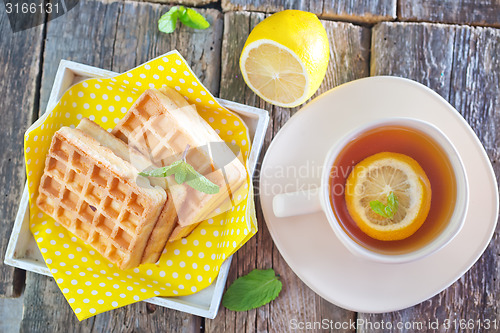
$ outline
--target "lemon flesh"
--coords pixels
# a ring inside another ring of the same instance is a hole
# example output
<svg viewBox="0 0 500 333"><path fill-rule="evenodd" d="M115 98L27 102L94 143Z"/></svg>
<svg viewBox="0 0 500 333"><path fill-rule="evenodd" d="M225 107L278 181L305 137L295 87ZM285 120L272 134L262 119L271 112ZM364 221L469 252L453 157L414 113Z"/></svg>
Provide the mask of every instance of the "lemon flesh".
<svg viewBox="0 0 500 333"><path fill-rule="evenodd" d="M414 159L402 154L384 152L370 156L356 165L347 180L345 197L349 213L361 230L371 237L380 240L399 240L409 237L419 229L424 222L430 209L431 191L430 183L423 169ZM387 205L387 197L392 191L398 200L398 209L392 218L383 217L372 210L369 202L377 200Z"/></svg>
<svg viewBox="0 0 500 333"><path fill-rule="evenodd" d="M248 80L248 84L252 90L257 91L265 101L278 102L282 105L287 105L292 104L296 101L306 98L306 89L308 86L308 77L302 64L292 53L281 46L271 41L261 40L252 48L248 49L248 55L245 64L245 70Z"/></svg>

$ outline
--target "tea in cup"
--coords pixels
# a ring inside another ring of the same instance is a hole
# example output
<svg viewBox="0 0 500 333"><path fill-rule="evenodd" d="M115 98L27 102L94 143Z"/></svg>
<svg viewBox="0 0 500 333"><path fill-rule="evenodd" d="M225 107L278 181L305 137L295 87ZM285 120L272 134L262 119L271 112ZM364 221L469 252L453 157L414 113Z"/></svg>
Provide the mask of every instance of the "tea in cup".
<svg viewBox="0 0 500 333"><path fill-rule="evenodd" d="M338 239L355 255L385 263L400 263L420 259L441 249L457 235L464 223L468 201L468 186L463 164L455 148L449 140L437 127L424 121L408 118L390 118L376 121L356 129L333 145L325 158L319 192L307 191L279 194L273 198L273 209L276 216L285 217L323 210Z"/></svg>

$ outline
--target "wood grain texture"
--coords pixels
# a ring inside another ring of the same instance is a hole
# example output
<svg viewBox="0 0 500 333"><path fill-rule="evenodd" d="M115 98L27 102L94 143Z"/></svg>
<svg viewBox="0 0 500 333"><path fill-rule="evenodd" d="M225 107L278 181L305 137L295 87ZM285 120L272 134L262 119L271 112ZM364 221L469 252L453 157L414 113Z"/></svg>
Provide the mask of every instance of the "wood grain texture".
<svg viewBox="0 0 500 333"><path fill-rule="evenodd" d="M491 28L472 28L460 26L456 28L454 45L453 70L451 80L449 101L464 117L472 127L482 142L495 168L499 168L495 165L500 159L500 57L500 30Z"/></svg>
<svg viewBox="0 0 500 333"><path fill-rule="evenodd" d="M368 0L359 1L353 0L346 0L342 1L334 0L324 0L323 9L320 17L336 20L340 20L364 23L374 23L382 21L391 21L396 19L396 14L397 0L376 0L378 1Z"/></svg>
<svg viewBox="0 0 500 333"><path fill-rule="evenodd" d="M220 53L213 51L220 49L223 26L222 14L216 10L204 9L198 11L211 23L211 27L205 30L196 30L180 25L173 34L165 34L158 31L157 24L158 20L163 13L167 12L169 7L157 4L130 2L106 2L81 0L77 8L62 17L48 23L47 38L44 57L41 97L41 110L45 109L60 59L71 60L114 71L123 72L133 68L148 60L175 49L179 50L203 83L213 93L218 94L220 73Z"/></svg>
<svg viewBox="0 0 500 333"><path fill-rule="evenodd" d="M47 32L44 56L41 91L40 113L44 113L60 60L65 59L79 62L110 70L112 68L114 41L116 33L116 21L123 7L123 3L117 2L106 4L99 2L80 1L76 7L63 16L47 23Z"/></svg>
<svg viewBox="0 0 500 333"><path fill-rule="evenodd" d="M54 280L28 271L27 276L25 303L25 312L29 312L23 316L20 331L28 333L35 332L65 333L70 332L149 332L177 332L182 333L199 332L201 318L143 302L137 303L100 314L80 322L69 308L68 304Z"/></svg>
<svg viewBox="0 0 500 333"><path fill-rule="evenodd" d="M371 75L393 75L406 77L424 83L444 97L464 116L481 140L492 162L498 180L500 173L498 162L500 142L498 130L500 122L500 63L498 57L500 45L500 30L485 28L459 27L431 24L381 23L373 29ZM499 226L486 251L474 266L462 277L450 287L429 300L411 308L386 314L358 314L358 318L373 322L388 321L392 322L415 323L420 322L427 325L437 317L442 324L445 319L456 320L474 320L476 329L464 330L452 330L458 332L483 332L477 325L477 321L494 320L500 321L500 303L498 295L500 288L500 251ZM395 330L395 332L418 332L418 326L407 330ZM436 332L449 332L441 326ZM424 331L430 331L428 326L424 326ZM421 51L412 45L420 45ZM374 332L365 329L359 332Z"/></svg>
<svg viewBox="0 0 500 333"><path fill-rule="evenodd" d="M399 9L398 18L403 21L424 21L476 25L500 27L500 0L399 0Z"/></svg>
<svg viewBox="0 0 500 333"><path fill-rule="evenodd" d="M195 32L185 27L170 35L158 32L156 23L161 14L167 10L165 6L140 2L118 2L80 1L78 7L54 21L50 21L47 27L47 39L44 58L41 92L45 106L60 59L68 59L119 72L130 69L148 60L175 49L183 55L204 84L213 92L218 93L220 78L220 49L224 19L219 11L209 9L200 11L213 24L210 29ZM91 318L80 323L63 297L54 281L43 276L30 273L27 278L22 325L24 332L42 331L51 332L95 331L100 332L145 331L188 332L199 331L201 319L192 315L143 303L135 304Z"/></svg>
<svg viewBox="0 0 500 333"><path fill-rule="evenodd" d="M254 1L236 0L222 0L222 7L224 11L254 11L272 13L288 9L295 9L312 12L322 18L355 22L370 23L392 20L396 19L396 0L365 0L361 1L349 0L331 0L311 1L289 0L258 0Z"/></svg>
<svg viewBox="0 0 500 333"><path fill-rule="evenodd" d="M40 72L40 58L43 40L43 27L41 26L15 33L12 32L7 15L0 12L0 96L0 107L2 118L0 125L0 140L2 144L0 148L0 181L2 185L0 191L0 226L1 230L0 245L0 297L18 297L24 285L25 274L23 270L15 269L4 264L4 257L16 215L25 182L24 156L23 149L24 133L29 125L33 122L33 116L38 103L38 97L37 93L39 82L38 76Z"/></svg>
<svg viewBox="0 0 500 333"><path fill-rule="evenodd" d="M413 23L391 24L380 23L373 28L371 67L371 75L394 75L413 79L433 89L443 97L448 100L451 75L451 70L453 58L454 27L442 25Z"/></svg>
<svg viewBox="0 0 500 333"><path fill-rule="evenodd" d="M167 4L172 5L181 5L193 7L198 7L216 3L219 0L173 0L175 1L167 0L142 0L140 1L151 2L155 2Z"/></svg>
<svg viewBox="0 0 500 333"><path fill-rule="evenodd" d="M317 295L302 282L287 265L274 244L264 221L258 196L258 181L259 175L257 170L254 178L256 193L256 206L259 229L258 233L234 255L228 280L228 285L238 277L248 273L255 268L263 269L273 267L283 283L283 289L279 297L269 304L258 309L244 312L235 312L221 308L217 317L213 320L205 320L205 329L206 333L217 332L289 332L294 319L296 322L330 320L337 321L355 319L355 313L347 311L327 302ZM238 102L263 108L270 111L271 119L260 158L260 163L272 139L284 124L299 108L287 109L274 107L258 98L244 83L239 68L239 56L246 38L253 27L266 17L261 13L225 13L225 25L222 52L221 97ZM323 21L330 41L331 55L326 77L315 96L342 83L369 75L369 30L347 23Z"/></svg>
<svg viewBox="0 0 500 333"><path fill-rule="evenodd" d="M500 33L500 29L486 28L473 28L461 26L456 28L453 63L449 101L458 110L473 129L483 145L489 157L496 175L497 183L500 179ZM450 314L456 318L462 318L478 320L496 320L499 324L496 331L500 331L500 225L498 225L487 249L471 270L447 291L450 295ZM477 328L472 331L483 331Z"/></svg>

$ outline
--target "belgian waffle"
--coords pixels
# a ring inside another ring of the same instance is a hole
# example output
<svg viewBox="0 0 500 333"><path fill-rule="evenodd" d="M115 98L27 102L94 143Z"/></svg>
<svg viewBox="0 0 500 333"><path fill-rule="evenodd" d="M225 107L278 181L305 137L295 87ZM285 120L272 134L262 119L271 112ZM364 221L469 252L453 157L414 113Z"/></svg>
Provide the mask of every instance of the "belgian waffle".
<svg viewBox="0 0 500 333"><path fill-rule="evenodd" d="M89 244L105 257L122 269L134 268L140 264L149 239L167 198L164 189L152 186L146 178L138 175L138 171L129 163L118 157L109 149L100 145L97 141L80 130L63 127L54 134L46 160L44 173L41 179L37 201L38 207L78 237Z"/></svg>
<svg viewBox="0 0 500 333"><path fill-rule="evenodd" d="M160 257L170 235L176 224L177 219L177 215L173 198L174 197L179 201L184 201L186 194L185 188L176 184L172 177L165 178L157 177L149 177L150 183L161 187L167 191L167 200L157 221L154 227L145 249L141 263L155 263ZM150 162L145 156L133 148L127 146L124 142L108 132L94 122L84 117L76 128L81 130L95 139L104 146L112 150L114 154L126 161L131 163L136 169L140 170L153 169L157 167Z"/></svg>
<svg viewBox="0 0 500 333"><path fill-rule="evenodd" d="M219 193L212 195L203 193L186 186L187 196L182 206L176 205L179 218L178 223L180 227L187 227L230 208L232 200L231 195L246 182L246 170L241 162L206 121L198 115L194 106L188 104L186 100L174 90L164 87L161 91L150 89L143 93L113 130L113 134L150 157L151 161L155 164L163 166L169 165L180 158L187 146L191 147L186 156L186 161L212 182L219 186ZM223 160L231 162L223 165L211 156L224 156ZM218 151L216 155L211 147ZM174 234L183 234L181 231Z"/></svg>

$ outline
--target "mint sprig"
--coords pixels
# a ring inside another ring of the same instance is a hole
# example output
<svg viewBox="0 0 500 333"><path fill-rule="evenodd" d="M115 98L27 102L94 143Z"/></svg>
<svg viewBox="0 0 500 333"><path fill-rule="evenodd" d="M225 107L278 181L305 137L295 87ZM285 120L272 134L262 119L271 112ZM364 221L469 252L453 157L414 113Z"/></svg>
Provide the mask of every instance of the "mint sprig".
<svg viewBox="0 0 500 333"><path fill-rule="evenodd" d="M379 215L380 215L386 218L392 219L397 211L399 203L397 198L393 192L390 192L387 198L387 205L384 205L381 201L377 200L372 201L369 203L372 210Z"/></svg>
<svg viewBox="0 0 500 333"><path fill-rule="evenodd" d="M222 302L223 306L232 311L245 311L257 308L270 302L278 296L282 288L282 283L275 274L274 269L261 270L255 269L250 273L235 280L231 286L227 290L223 297Z"/></svg>
<svg viewBox="0 0 500 333"><path fill-rule="evenodd" d="M146 177L166 177L174 175L175 181L179 184L186 182L186 184L198 191L209 194L215 194L219 192L219 186L213 183L204 176L195 170L185 159L189 146L188 144L183 154L182 159L174 162L168 166L163 167L148 171L139 172L139 174Z"/></svg>
<svg viewBox="0 0 500 333"><path fill-rule="evenodd" d="M161 16L158 22L158 25L159 31L166 33L171 33L175 31L176 26L178 18L178 7L174 6L166 13Z"/></svg>
<svg viewBox="0 0 500 333"><path fill-rule="evenodd" d="M175 31L178 20L185 25L192 28L197 29L207 29L210 25L208 21L200 14L191 8L187 8L183 6L172 6L169 11L161 16L158 22L158 27L161 32L167 33L171 33Z"/></svg>

